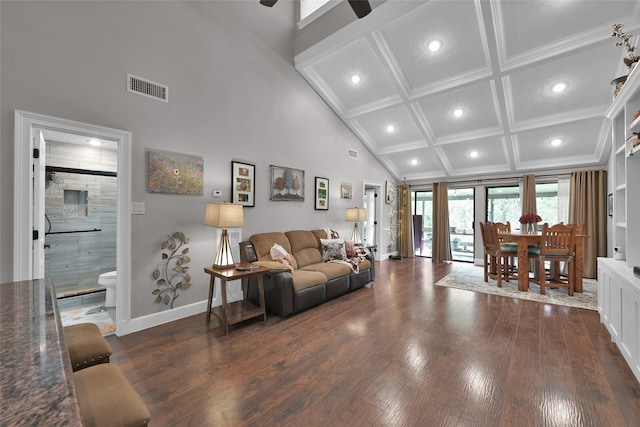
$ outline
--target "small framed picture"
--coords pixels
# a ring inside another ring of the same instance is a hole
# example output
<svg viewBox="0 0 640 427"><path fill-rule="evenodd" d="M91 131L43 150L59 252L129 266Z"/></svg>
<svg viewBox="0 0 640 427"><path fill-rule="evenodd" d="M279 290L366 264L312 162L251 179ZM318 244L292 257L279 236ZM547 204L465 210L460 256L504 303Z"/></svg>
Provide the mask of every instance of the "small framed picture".
<svg viewBox="0 0 640 427"><path fill-rule="evenodd" d="M315 210L328 210L329 206L329 179L321 177L315 177Z"/></svg>
<svg viewBox="0 0 640 427"><path fill-rule="evenodd" d="M344 199L352 199L352 185L350 184L342 184L341 187L341 198Z"/></svg>
<svg viewBox="0 0 640 427"><path fill-rule="evenodd" d="M295 201L304 202L305 184L305 174L304 170L296 169L288 167L283 167L272 165L270 167L271 172L270 191L270 200L275 201Z"/></svg>
<svg viewBox="0 0 640 427"><path fill-rule="evenodd" d="M248 207L255 207L255 165L233 161L232 162L232 194L231 203L238 204Z"/></svg>
<svg viewBox="0 0 640 427"><path fill-rule="evenodd" d="M388 204L392 204L393 200L393 186L391 182L387 181L385 181L385 203Z"/></svg>

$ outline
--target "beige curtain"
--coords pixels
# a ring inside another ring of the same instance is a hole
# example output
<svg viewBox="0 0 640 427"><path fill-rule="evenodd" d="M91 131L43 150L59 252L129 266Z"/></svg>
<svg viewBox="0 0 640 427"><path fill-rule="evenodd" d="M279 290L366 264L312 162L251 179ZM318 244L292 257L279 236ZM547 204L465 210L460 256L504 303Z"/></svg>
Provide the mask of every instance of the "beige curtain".
<svg viewBox="0 0 640 427"><path fill-rule="evenodd" d="M402 257L414 257L415 255L413 225L411 207L411 187L407 184L403 184L398 187L398 210L399 227L398 242L398 254Z"/></svg>
<svg viewBox="0 0 640 427"><path fill-rule="evenodd" d="M447 182L440 182L438 183L433 183L433 201L432 224L433 228L432 237L432 261L443 261L452 260L450 237L448 198Z"/></svg>
<svg viewBox="0 0 640 427"><path fill-rule="evenodd" d="M532 213L537 215L536 196L536 184L535 175L524 175L523 180L523 191L522 210L522 214Z"/></svg>
<svg viewBox="0 0 640 427"><path fill-rule="evenodd" d="M607 226L606 209L606 179L604 170L592 170L588 171L579 171L571 173L569 208L569 222L585 224L585 234L590 236L584 240L584 262L583 277L594 279L597 275L597 257L606 257L606 230Z"/></svg>

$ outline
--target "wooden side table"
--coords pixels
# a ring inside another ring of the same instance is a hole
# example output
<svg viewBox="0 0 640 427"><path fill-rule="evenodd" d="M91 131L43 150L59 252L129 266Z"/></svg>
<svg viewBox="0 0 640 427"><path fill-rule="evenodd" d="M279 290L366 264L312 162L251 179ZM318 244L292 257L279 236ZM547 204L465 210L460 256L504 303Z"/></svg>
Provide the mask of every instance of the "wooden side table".
<svg viewBox="0 0 640 427"><path fill-rule="evenodd" d="M217 269L210 267L204 267L204 272L210 275L210 281L208 303L208 307L206 315L206 319L207 327L210 323L210 318L212 314L220 319L223 324L225 335L229 335L229 325L241 322L262 315L265 322L267 321L264 293L263 275L269 273L270 269L265 267L260 266L243 271L236 270L236 266L225 269ZM235 280L246 279L257 276L258 280L258 285L260 304L259 308L247 300L248 287L248 281L243 281L243 300L227 303L227 297L226 282ZM212 308L212 301L216 277L220 279L222 302L221 306Z"/></svg>

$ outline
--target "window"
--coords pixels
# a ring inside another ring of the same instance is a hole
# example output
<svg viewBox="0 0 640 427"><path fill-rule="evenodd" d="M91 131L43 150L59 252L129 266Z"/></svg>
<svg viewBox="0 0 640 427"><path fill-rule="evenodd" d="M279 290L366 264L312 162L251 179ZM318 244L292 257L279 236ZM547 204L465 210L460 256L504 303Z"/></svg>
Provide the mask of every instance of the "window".
<svg viewBox="0 0 640 427"><path fill-rule="evenodd" d="M506 186L504 187L487 187L487 215L486 220L492 222L510 222L513 229L519 229L520 226L519 219L522 213L522 207L520 194L521 190L519 186ZM536 204L537 214L541 216L543 223L547 223L551 225L567 220L563 214L568 207L559 202L558 193L558 182L550 183L536 184Z"/></svg>
<svg viewBox="0 0 640 427"><path fill-rule="evenodd" d="M486 187L487 195L487 215L486 220L490 222L510 222L513 228L518 228L519 224L519 219L521 215L521 209L520 186L493 187Z"/></svg>
<svg viewBox="0 0 640 427"><path fill-rule="evenodd" d="M341 3L341 1L333 0L300 0L300 20L298 24L298 28L301 29L308 24L334 7Z"/></svg>
<svg viewBox="0 0 640 427"><path fill-rule="evenodd" d="M330 1L328 0L300 0L300 20L303 20L314 12L319 9L324 5Z"/></svg>

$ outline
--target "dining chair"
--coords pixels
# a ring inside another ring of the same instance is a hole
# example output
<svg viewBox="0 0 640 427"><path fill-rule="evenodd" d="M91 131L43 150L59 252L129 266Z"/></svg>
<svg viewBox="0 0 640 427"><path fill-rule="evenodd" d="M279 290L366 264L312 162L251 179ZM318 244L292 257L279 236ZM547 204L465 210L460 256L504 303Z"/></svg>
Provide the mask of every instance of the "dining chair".
<svg viewBox="0 0 640 427"><path fill-rule="evenodd" d="M489 277L497 281L497 286L502 288L502 280L516 279L517 277L509 267L509 258L517 255L517 251L513 250L513 246L501 243L494 223L488 222L484 224L480 222L481 233L484 249L483 263L484 273L484 281L487 282Z"/></svg>
<svg viewBox="0 0 640 427"><path fill-rule="evenodd" d="M572 265L575 261L575 239L576 229L575 225L571 224L566 225L561 223L551 226L545 223L543 226L540 243L539 247L529 248L529 257L536 260L537 273L529 280L540 285L540 294L546 294L546 287L568 287L568 296L573 296L575 285L575 270ZM545 264L548 260L552 267L559 262L564 262L568 267L568 275L566 281L562 276L553 274L552 273L553 268L550 269L550 274L546 275Z"/></svg>
<svg viewBox="0 0 640 427"><path fill-rule="evenodd" d="M501 222L493 222L499 235L500 241L503 247L509 251L517 252L517 243L513 242L505 242L501 236L500 238L500 233L511 233L511 225L509 220L505 223ZM518 258L514 257L508 257L508 267L512 272L517 270L516 262L514 261Z"/></svg>

